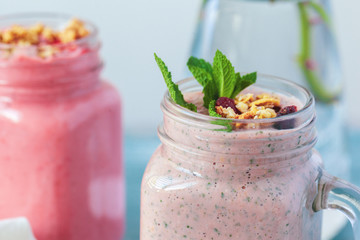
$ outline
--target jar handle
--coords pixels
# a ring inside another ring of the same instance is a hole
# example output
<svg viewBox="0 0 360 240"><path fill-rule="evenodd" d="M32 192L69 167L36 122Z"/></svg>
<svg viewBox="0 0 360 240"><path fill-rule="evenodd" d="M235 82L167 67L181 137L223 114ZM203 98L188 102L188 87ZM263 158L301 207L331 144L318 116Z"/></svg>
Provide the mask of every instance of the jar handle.
<svg viewBox="0 0 360 240"><path fill-rule="evenodd" d="M318 192L313 203L312 207L315 212L326 209L335 209L340 211L346 215L350 222L351 222L354 234L356 240L360 240L360 225L359 221L360 217L360 188L345 181L329 174L323 170L321 170L318 179Z"/></svg>

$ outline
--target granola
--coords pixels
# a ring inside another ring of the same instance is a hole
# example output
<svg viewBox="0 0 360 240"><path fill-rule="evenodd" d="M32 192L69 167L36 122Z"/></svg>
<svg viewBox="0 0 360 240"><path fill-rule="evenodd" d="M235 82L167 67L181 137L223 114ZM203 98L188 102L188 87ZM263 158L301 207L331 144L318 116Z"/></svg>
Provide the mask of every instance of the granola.
<svg viewBox="0 0 360 240"><path fill-rule="evenodd" d="M297 111L297 107L293 105L289 106L281 107L281 99L277 96L266 93L256 95L251 93L246 94L240 94L233 99L222 97L217 100L215 108L216 112L224 118L235 119L265 119L278 117L296 112ZM247 123L242 123L236 122L232 124L235 129L245 128L248 129L254 129L260 126L257 122Z"/></svg>
<svg viewBox="0 0 360 240"><path fill-rule="evenodd" d="M226 101L224 98L221 102L217 101L217 105L216 107L217 113L226 118L241 119L257 119L272 118L277 117L277 110L281 109L281 106L279 97L275 96L265 93L260 94L254 97L254 94L250 93L245 94L241 94L237 96L234 101L236 109L230 108L228 104L226 106L220 103L225 102L230 102L230 100Z"/></svg>
<svg viewBox="0 0 360 240"><path fill-rule="evenodd" d="M2 54L2 56L10 56L14 49L18 47L35 46L37 47L37 55L42 58L47 58L53 56L64 48L59 47L60 44L66 44L88 36L90 32L86 27L84 22L78 19L72 19L63 30L58 31L47 26L41 23L28 27L18 25L14 25L9 28L0 31L0 43L5 44L12 45L7 50L8 54Z"/></svg>

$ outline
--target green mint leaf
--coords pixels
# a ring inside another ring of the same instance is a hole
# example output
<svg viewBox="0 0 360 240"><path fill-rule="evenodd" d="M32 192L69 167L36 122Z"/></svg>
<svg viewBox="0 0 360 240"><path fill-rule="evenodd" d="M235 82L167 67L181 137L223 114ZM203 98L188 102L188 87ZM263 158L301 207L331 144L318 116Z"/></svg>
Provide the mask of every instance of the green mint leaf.
<svg viewBox="0 0 360 240"><path fill-rule="evenodd" d="M212 100L209 104L208 110L209 112L209 116L215 117L219 117L221 118L222 116L216 112L216 107L215 109L216 101L217 100Z"/></svg>
<svg viewBox="0 0 360 240"><path fill-rule="evenodd" d="M197 109L195 105L190 103L187 103L184 99L183 95L179 89L177 84L175 84L172 80L171 72L169 72L167 67L163 61L154 53L155 59L159 68L160 68L162 74L169 91L171 97L175 103L192 111L197 112Z"/></svg>
<svg viewBox="0 0 360 240"><path fill-rule="evenodd" d="M219 129L216 131L222 131L231 132L232 130L232 125L230 120L218 120L210 122L213 124L223 126L227 128L225 129ZM209 104L208 108L209 112L209 116L222 118L222 116L216 112L215 103L216 105L216 100L212 100Z"/></svg>
<svg viewBox="0 0 360 240"><path fill-rule="evenodd" d="M233 93L232 92L231 98L235 98L240 92L249 86L255 83L257 78L257 73L255 72L242 76L241 77L240 73L236 73L236 84Z"/></svg>
<svg viewBox="0 0 360 240"><path fill-rule="evenodd" d="M236 85L233 92L231 96L231 98L234 98L243 90L241 82L242 82L242 79L240 73L236 73Z"/></svg>
<svg viewBox="0 0 360 240"><path fill-rule="evenodd" d="M194 57L190 57L187 63L188 68L198 82L203 86L205 86L208 82L213 80L212 68L211 64L202 59L199 59Z"/></svg>
<svg viewBox="0 0 360 240"><path fill-rule="evenodd" d="M209 105L212 100L217 100L219 97L216 86L213 85L215 85L214 82L209 82L204 86L203 91L204 95L203 99L204 107L208 108Z"/></svg>
<svg viewBox="0 0 360 240"><path fill-rule="evenodd" d="M234 68L231 63L226 57L224 54L222 54L218 49L217 51L214 58L213 67L213 73L214 81L218 90L219 97L226 97L230 98L233 93L236 83L236 79L235 72Z"/></svg>

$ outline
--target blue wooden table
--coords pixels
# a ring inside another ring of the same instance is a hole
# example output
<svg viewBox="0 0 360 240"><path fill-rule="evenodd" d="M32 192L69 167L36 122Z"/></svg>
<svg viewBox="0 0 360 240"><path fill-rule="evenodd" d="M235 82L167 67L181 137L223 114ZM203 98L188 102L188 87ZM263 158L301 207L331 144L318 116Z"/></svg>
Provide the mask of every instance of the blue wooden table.
<svg viewBox="0 0 360 240"><path fill-rule="evenodd" d="M139 220L140 214L140 191L142 176L144 172L146 166L151 156L157 147L160 143L159 139L155 136L147 137L125 136L125 159L126 181L126 195L127 205L126 209L127 213L126 225L126 231L125 240L139 240L139 230L140 224Z"/></svg>

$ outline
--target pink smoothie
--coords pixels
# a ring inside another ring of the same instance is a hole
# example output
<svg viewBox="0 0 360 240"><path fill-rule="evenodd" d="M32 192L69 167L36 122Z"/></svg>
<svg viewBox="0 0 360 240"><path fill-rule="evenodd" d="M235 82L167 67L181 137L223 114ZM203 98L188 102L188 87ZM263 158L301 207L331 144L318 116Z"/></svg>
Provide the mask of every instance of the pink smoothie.
<svg viewBox="0 0 360 240"><path fill-rule="evenodd" d="M24 216L28 219L38 240L120 240L124 230L124 178L123 173L120 104L119 96L114 88L100 79L100 73L102 66L97 47L72 46L72 50L46 59L19 53L9 58L0 58L0 219Z"/></svg>
<svg viewBox="0 0 360 240"><path fill-rule="evenodd" d="M311 205L316 189L317 166L321 166L320 159L316 153L308 150L301 153L297 149L314 137L314 131L279 130L267 124L253 125L241 130L231 132L213 131L202 125L196 125L170 114L171 110L164 110L164 123L158 132L163 143L156 151L147 166L142 183L140 240L186 239L193 240L211 239L216 240L292 239L320 239L321 214L311 212ZM202 113L202 93L189 93L184 95L187 100L196 104ZM299 109L304 106L295 97L281 96L283 105L297 105Z"/></svg>

